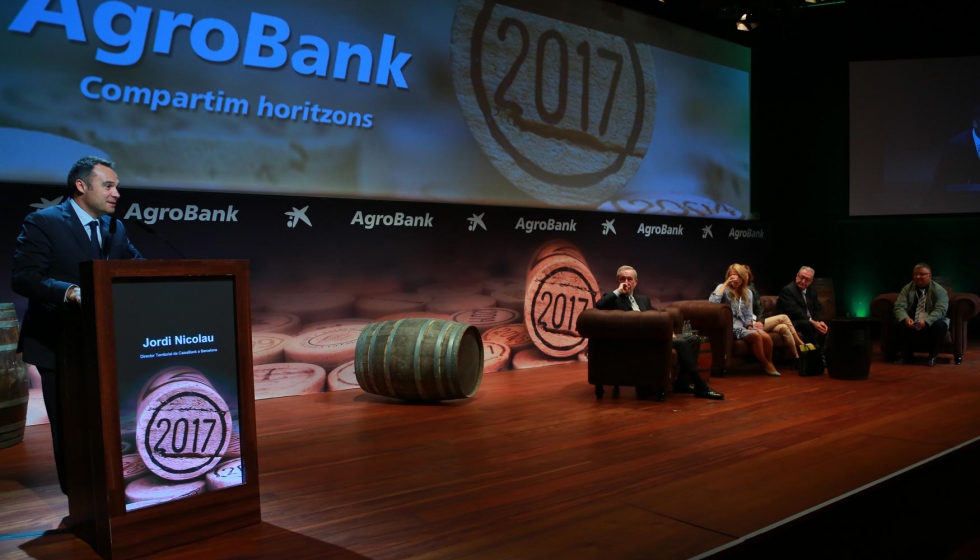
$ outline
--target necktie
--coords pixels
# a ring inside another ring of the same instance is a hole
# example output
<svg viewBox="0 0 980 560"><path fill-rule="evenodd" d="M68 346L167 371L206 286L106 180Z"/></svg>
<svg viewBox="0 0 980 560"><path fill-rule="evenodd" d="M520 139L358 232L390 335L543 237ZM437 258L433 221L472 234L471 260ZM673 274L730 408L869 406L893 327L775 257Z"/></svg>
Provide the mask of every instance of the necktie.
<svg viewBox="0 0 980 560"><path fill-rule="evenodd" d="M915 320L924 320L927 315L926 312L926 299L924 291L918 293L918 303L916 307L915 314Z"/></svg>
<svg viewBox="0 0 980 560"><path fill-rule="evenodd" d="M95 220L88 224L90 231L90 237L93 249L97 259L101 258L102 254L102 249L99 241L98 230L99 225L99 221Z"/></svg>
<svg viewBox="0 0 980 560"><path fill-rule="evenodd" d="M632 295L629 295L628 297L633 310L636 311L640 311L640 309L636 301Z"/></svg>
<svg viewBox="0 0 980 560"><path fill-rule="evenodd" d="M804 300L805 307L807 314L808 319L812 319L811 313L810 312L806 294L806 290L802 291L802 295Z"/></svg>

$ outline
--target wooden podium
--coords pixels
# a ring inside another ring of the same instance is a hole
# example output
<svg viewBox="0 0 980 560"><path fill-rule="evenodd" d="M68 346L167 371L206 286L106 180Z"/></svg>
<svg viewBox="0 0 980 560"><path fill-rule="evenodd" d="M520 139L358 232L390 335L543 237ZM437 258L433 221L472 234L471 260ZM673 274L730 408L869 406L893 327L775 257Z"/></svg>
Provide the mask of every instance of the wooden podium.
<svg viewBox="0 0 980 560"><path fill-rule="evenodd" d="M104 558L134 558L261 522L250 333L248 261L112 261L82 263L82 308L68 316L61 401L64 418L70 529Z"/></svg>

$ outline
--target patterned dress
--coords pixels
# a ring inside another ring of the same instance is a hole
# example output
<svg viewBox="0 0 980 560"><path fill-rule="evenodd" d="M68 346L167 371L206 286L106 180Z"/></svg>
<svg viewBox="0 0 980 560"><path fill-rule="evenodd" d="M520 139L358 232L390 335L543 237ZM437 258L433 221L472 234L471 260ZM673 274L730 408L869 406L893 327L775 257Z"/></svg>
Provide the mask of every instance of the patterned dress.
<svg viewBox="0 0 980 560"><path fill-rule="evenodd" d="M735 339L741 339L748 336L753 332L747 327L754 324L753 317L753 303L751 291L747 291L745 300L738 298L732 299L727 287L721 295L717 294L718 289L724 285L720 283L709 297L709 301L716 303L727 303L731 308L733 315L733 334Z"/></svg>

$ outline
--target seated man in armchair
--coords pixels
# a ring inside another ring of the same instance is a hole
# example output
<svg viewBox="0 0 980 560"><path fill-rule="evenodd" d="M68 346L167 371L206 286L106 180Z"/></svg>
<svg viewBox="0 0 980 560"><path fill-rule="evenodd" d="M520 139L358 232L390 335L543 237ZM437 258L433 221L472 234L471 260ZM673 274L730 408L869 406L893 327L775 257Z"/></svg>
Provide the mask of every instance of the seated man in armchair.
<svg viewBox="0 0 980 560"><path fill-rule="evenodd" d="M679 375L674 386L674 393L693 393L695 397L717 400L724 400L724 395L713 390L697 373L697 358L700 347L700 339L690 334L674 335L672 344L678 355ZM617 279L619 286L612 292L605 294L596 302L595 307L602 310L643 311L654 310L648 297L633 293L637 284L637 273L632 267L623 265L617 271Z"/></svg>
<svg viewBox="0 0 980 560"><path fill-rule="evenodd" d="M794 281L782 288L777 301L776 314L786 314L790 319L795 329L804 341L808 343L814 343L818 346L823 347L829 327L822 319L822 306L819 300L817 290L811 286L815 275L814 269L803 265L799 270Z"/></svg>
<svg viewBox="0 0 980 560"><path fill-rule="evenodd" d="M931 267L923 262L915 265L912 282L905 285L899 294L894 306L894 315L899 327L896 331L897 340L902 356L896 363L903 364L911 363L913 348L917 346L926 348L929 353L927 364L930 368L936 365L936 358L940 345L945 338L949 328L949 320L946 316L948 305L948 294L943 287L932 281Z"/></svg>

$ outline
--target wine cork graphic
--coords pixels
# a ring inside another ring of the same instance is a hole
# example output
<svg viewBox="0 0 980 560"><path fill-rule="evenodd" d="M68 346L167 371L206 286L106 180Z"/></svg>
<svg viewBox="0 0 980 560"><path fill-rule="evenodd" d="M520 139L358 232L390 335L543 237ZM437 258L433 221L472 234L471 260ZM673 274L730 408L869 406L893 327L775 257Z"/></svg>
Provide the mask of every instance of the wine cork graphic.
<svg viewBox="0 0 980 560"><path fill-rule="evenodd" d="M205 476L207 490L212 491L239 485L243 484L244 480L244 474L240 457L220 463L212 472L210 472Z"/></svg>
<svg viewBox="0 0 980 560"><path fill-rule="evenodd" d="M423 311L426 304L432 299L431 295L421 293L417 294L397 293L360 298L355 304L355 312L358 317L373 319L390 314Z"/></svg>
<svg viewBox="0 0 980 560"><path fill-rule="evenodd" d="M496 327L483 333L483 340L502 344L510 348L512 353L515 354L520 351L534 346L533 342L528 334L527 327L521 323L517 323Z"/></svg>
<svg viewBox="0 0 980 560"><path fill-rule="evenodd" d="M306 363L271 363L253 366L253 376L256 400L304 394L317 393L323 391L326 378L326 371L318 365Z"/></svg>
<svg viewBox="0 0 980 560"><path fill-rule="evenodd" d="M496 301L492 297L480 295L446 295L437 297L426 305L426 310L437 313L453 315L462 311L470 310L480 308L485 308L496 307Z"/></svg>
<svg viewBox="0 0 980 560"><path fill-rule="evenodd" d="M252 313L252 332L266 332L279 333L292 336L300 332L301 322L298 316L287 313L264 312Z"/></svg>
<svg viewBox="0 0 980 560"><path fill-rule="evenodd" d="M575 244L564 239L554 239L546 242L539 246L534 252L528 262L527 271L528 275L525 280L525 288L530 278L529 273L544 260L562 256L585 262L585 259L581 252Z"/></svg>
<svg viewBox="0 0 980 560"><path fill-rule="evenodd" d="M475 326L482 333L492 328L515 322L522 319L522 315L515 310L496 307L498 308L485 308L462 311L453 315L452 320L457 322L469 324Z"/></svg>
<svg viewBox="0 0 980 560"><path fill-rule="evenodd" d="M269 311L292 314L298 316L303 323L310 323L353 316L355 297L347 293L321 292L282 293L270 299L266 305Z"/></svg>
<svg viewBox="0 0 980 560"><path fill-rule="evenodd" d="M511 309L523 315L526 291L524 284L510 288L505 288L494 292L490 295L496 300L499 307Z"/></svg>
<svg viewBox="0 0 980 560"><path fill-rule="evenodd" d="M378 322L383 322L404 319L409 319L420 318L444 320L448 321L451 320L451 315L444 313L439 313L427 311L421 311L419 312L410 312L387 315L380 317L375 320Z"/></svg>
<svg viewBox="0 0 980 560"><path fill-rule="evenodd" d="M399 292L401 289L401 282L395 279L346 279L332 281L329 285L331 290L337 292L350 294L356 297L370 297Z"/></svg>
<svg viewBox="0 0 980 560"><path fill-rule="evenodd" d="M436 297L441 296L475 295L483 293L483 286L481 281L475 281L471 282L447 282L430 284L419 287L418 294L424 294Z"/></svg>
<svg viewBox="0 0 980 560"><path fill-rule="evenodd" d="M136 444L139 454L148 469L159 477L169 481L181 481L199 477L217 465L229 446L232 427L231 413L225 401L202 374L192 368L177 366L163 370L148 381L137 406Z"/></svg>
<svg viewBox="0 0 980 560"><path fill-rule="evenodd" d="M287 335L276 333L252 332L252 344L253 366L269 363L282 362L284 358L284 350L285 344L291 337Z"/></svg>
<svg viewBox="0 0 980 560"><path fill-rule="evenodd" d="M206 491L206 482L203 478L179 482L167 481L152 475L148 475L137 479L126 485L124 492L127 504L150 501L161 503L201 494ZM131 509L127 505L127 510Z"/></svg>
<svg viewBox="0 0 980 560"><path fill-rule="evenodd" d="M139 454L124 454L122 457L122 470L124 482L128 483L149 473L149 471Z"/></svg>
<svg viewBox="0 0 980 560"><path fill-rule="evenodd" d="M357 338L365 327L361 325L340 325L302 334L288 341L285 346L285 353L286 361L317 365L328 372L343 363L353 360Z"/></svg>
<svg viewBox="0 0 980 560"><path fill-rule="evenodd" d="M562 364L578 363L577 357L567 358L553 358L546 355L541 352L536 348L531 348L517 353L512 359L512 364L513 368L518 370Z"/></svg>
<svg viewBox="0 0 980 560"><path fill-rule="evenodd" d="M599 293L598 285L583 257L576 256L577 251L563 250L537 260L528 275L528 284L524 308L524 321L531 339L541 353L554 358L563 358L574 356L586 348L588 341L577 332L576 325L579 314L586 309L593 307ZM539 250L532 259L532 263L539 258Z"/></svg>
<svg viewBox="0 0 980 560"><path fill-rule="evenodd" d="M484 358L484 373L502 371L508 369L510 365L511 350L505 345L495 342L490 342L483 340Z"/></svg>
<svg viewBox="0 0 980 560"><path fill-rule="evenodd" d="M601 205L597 210L644 214L674 216L685 216L707 218L740 219L745 218L742 211L728 204L717 202L708 198L689 194L676 194L648 200L643 198L629 197L611 200Z"/></svg>
<svg viewBox="0 0 980 560"><path fill-rule="evenodd" d="M451 37L451 59L454 88L464 116L478 144L496 169L518 188L549 205L595 208L623 188L636 172L648 150L653 132L657 100L654 64L650 48L616 36L510 7L492 0L461 0L456 10Z"/></svg>
<svg viewBox="0 0 980 560"><path fill-rule="evenodd" d="M188 380L200 383L209 384L205 376L196 369L188 366L172 366L159 371L147 380L142 387L137 397L137 403L142 402L147 396L151 392L168 383Z"/></svg>
<svg viewBox="0 0 980 560"><path fill-rule="evenodd" d="M371 323L371 320L362 318L343 318L341 319L337 319L312 323L302 327L300 334L303 334L337 326L356 325L365 326Z"/></svg>
<svg viewBox="0 0 980 560"><path fill-rule="evenodd" d="M327 391L340 391L352 389L361 389L356 379L355 366L355 362L353 361L342 364L330 372L327 376Z"/></svg>

